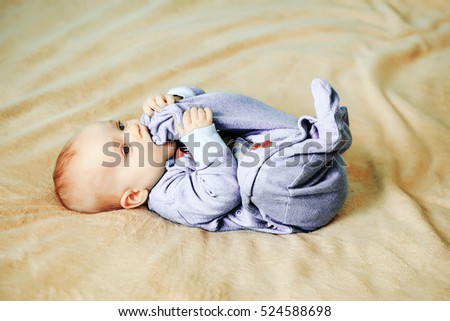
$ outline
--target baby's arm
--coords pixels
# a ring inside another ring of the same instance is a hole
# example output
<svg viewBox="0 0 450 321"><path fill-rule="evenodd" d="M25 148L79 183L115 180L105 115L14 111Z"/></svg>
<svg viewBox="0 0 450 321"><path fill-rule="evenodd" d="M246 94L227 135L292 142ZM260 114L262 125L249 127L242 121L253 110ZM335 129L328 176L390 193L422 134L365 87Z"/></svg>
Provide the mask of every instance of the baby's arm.
<svg viewBox="0 0 450 321"><path fill-rule="evenodd" d="M182 119L183 127L175 121L175 127L180 137L180 141L188 148L194 159L200 166L204 166L210 164L209 158L213 158L219 155L223 155L228 148L222 139L218 134L213 121L213 117L211 109L207 107L203 108L192 107L183 113Z"/></svg>
<svg viewBox="0 0 450 321"><path fill-rule="evenodd" d="M183 166L172 166L151 193L148 207L168 219L183 224L202 227L227 214L241 202L236 173L237 169L237 164L231 152L217 133L213 124L211 109L191 108L183 113L183 127L176 123L177 129L192 154L196 164L193 164L193 160L186 156L178 160L184 162Z"/></svg>

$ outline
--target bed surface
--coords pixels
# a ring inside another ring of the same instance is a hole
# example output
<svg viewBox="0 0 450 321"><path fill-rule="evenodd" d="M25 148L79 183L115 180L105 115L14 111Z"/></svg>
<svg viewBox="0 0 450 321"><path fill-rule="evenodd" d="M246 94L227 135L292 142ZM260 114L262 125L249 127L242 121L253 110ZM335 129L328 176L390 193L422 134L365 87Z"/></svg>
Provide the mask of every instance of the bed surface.
<svg viewBox="0 0 450 321"><path fill-rule="evenodd" d="M450 300L450 76L450 8L447 1L356 1L153 1L146 4L139 1L1 1L0 6L0 143L0 300ZM174 86L188 84L197 85L208 91L229 91L243 93L297 116L314 113L309 85L313 77L327 78L340 94L342 104L348 106L354 143L345 156L349 178L349 196L346 205L331 224L313 233L278 236L247 231L211 233L170 223L144 208L91 215L85 215L65 210L55 198L51 176L55 160L61 147L74 131L89 122L101 119L124 119L140 116L142 102L149 94L162 93Z"/></svg>

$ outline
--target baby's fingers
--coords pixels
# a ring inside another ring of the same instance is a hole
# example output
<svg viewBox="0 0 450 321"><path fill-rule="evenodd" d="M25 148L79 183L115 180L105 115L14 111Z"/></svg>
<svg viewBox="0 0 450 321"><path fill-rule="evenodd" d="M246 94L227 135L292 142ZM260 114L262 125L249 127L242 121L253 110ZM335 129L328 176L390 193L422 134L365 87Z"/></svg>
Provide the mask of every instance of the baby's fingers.
<svg viewBox="0 0 450 321"><path fill-rule="evenodd" d="M168 106L169 105L175 103L175 97L172 95L166 94L165 96L164 94L164 99Z"/></svg>
<svg viewBox="0 0 450 321"><path fill-rule="evenodd" d="M204 109L206 120L207 122L212 124L213 118L212 110L209 107L205 107Z"/></svg>
<svg viewBox="0 0 450 321"><path fill-rule="evenodd" d="M148 102L144 102L143 107L143 112L148 115L151 116L153 116L154 112L154 110L149 106L150 105L146 103Z"/></svg>
<svg viewBox="0 0 450 321"><path fill-rule="evenodd" d="M144 102L143 107L144 112L150 116L152 116L156 110L157 112L158 110L158 108L155 97L153 96L151 96Z"/></svg>
<svg viewBox="0 0 450 321"><path fill-rule="evenodd" d="M173 119L175 128L177 131L180 137L184 136L185 132L184 128L179 124L175 118L174 116Z"/></svg>
<svg viewBox="0 0 450 321"><path fill-rule="evenodd" d="M188 126L192 123L192 119L191 115L192 111L193 108L189 110L187 110L183 113L182 122L183 120L183 125L184 127Z"/></svg>
<svg viewBox="0 0 450 321"><path fill-rule="evenodd" d="M204 121L206 118L206 114L203 108L198 108L196 113L194 114L196 115L198 120L200 121Z"/></svg>
<svg viewBox="0 0 450 321"><path fill-rule="evenodd" d="M165 107L168 105L173 104L175 101L175 99L173 95L165 94L167 95L163 95L155 96L155 99L158 111L159 112Z"/></svg>
<svg viewBox="0 0 450 321"><path fill-rule="evenodd" d="M156 111L159 112L161 112L162 108L163 108L167 105L166 101L165 101L163 96L159 95L160 96L155 96L156 107Z"/></svg>

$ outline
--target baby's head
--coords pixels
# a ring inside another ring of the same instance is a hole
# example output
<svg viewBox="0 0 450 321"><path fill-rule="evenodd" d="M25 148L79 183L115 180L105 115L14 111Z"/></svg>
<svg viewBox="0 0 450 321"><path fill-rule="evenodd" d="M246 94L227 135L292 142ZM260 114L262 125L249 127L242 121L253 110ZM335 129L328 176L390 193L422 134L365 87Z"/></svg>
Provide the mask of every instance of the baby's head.
<svg viewBox="0 0 450 321"><path fill-rule="evenodd" d="M63 205L69 209L86 213L94 213L122 208L133 208L139 206L145 202L151 189L165 173L165 162L175 153L175 146L174 142L163 145L154 144L147 129L137 119L123 122L117 121L100 121L87 125L74 135L64 147L58 156L53 176L56 194Z"/></svg>

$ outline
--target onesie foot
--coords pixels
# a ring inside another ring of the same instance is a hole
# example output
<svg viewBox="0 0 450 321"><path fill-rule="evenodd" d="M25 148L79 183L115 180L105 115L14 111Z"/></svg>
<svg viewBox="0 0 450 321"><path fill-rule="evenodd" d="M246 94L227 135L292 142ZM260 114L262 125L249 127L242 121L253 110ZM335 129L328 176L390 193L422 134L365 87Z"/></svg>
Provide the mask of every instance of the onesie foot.
<svg viewBox="0 0 450 321"><path fill-rule="evenodd" d="M326 80L318 79L314 79L311 84L311 88L314 99L314 106L316 110L317 118L313 125L314 133L314 138L318 138L318 142L322 143L322 151L327 152L338 150L343 147L346 149L351 145L351 136L348 124L348 112L346 107L339 107L339 97L337 93Z"/></svg>
<svg viewBox="0 0 450 321"><path fill-rule="evenodd" d="M348 125L349 125L349 122L348 111L347 107L343 106L342 106L340 107L339 108L339 112L340 116L344 122Z"/></svg>
<svg viewBox="0 0 450 321"><path fill-rule="evenodd" d="M311 85L311 89L314 100L314 106L316 110L317 117L318 121L324 118L331 113L334 114L339 111L339 97L335 90L331 86L327 81L317 78L312 81Z"/></svg>

